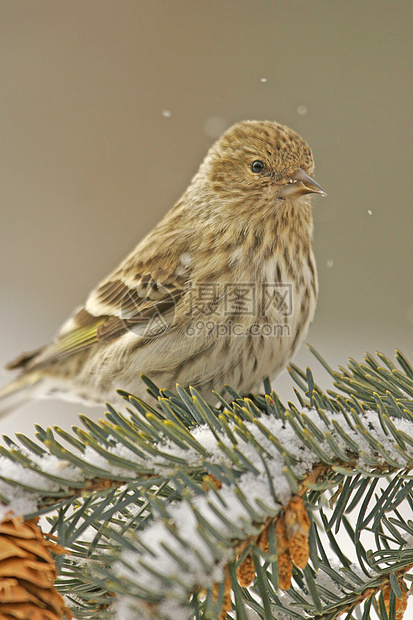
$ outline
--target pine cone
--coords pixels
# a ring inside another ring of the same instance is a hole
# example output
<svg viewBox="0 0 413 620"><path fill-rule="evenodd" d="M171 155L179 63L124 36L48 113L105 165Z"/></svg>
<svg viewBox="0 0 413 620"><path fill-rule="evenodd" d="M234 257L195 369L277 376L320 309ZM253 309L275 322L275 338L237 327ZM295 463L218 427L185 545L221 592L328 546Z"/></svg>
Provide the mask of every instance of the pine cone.
<svg viewBox="0 0 413 620"><path fill-rule="evenodd" d="M45 539L35 520L25 522L20 518L6 518L0 525L0 620L52 620L71 619L72 615L65 605L62 596L54 589L54 584L57 574L56 564L51 552L56 553L64 553L63 549Z"/></svg>

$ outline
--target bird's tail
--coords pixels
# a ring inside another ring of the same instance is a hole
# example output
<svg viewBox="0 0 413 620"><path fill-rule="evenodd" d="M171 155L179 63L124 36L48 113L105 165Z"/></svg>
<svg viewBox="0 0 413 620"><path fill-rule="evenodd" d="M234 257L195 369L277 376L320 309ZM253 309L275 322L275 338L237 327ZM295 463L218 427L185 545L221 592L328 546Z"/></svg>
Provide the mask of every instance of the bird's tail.
<svg viewBox="0 0 413 620"><path fill-rule="evenodd" d="M20 376L0 389L0 418L4 417L23 405L25 403L37 397L42 377L37 372L30 372Z"/></svg>

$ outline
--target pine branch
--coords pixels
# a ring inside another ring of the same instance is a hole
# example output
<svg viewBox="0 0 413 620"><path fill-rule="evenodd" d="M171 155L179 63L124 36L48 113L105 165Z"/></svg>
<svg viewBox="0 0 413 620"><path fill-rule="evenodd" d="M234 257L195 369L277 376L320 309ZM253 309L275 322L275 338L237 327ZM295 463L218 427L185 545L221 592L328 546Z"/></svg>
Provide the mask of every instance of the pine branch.
<svg viewBox="0 0 413 620"><path fill-rule="evenodd" d="M362 365L351 360L348 368L334 373L323 360L339 391L323 392L315 383L311 372L292 366L290 372L297 385L298 409L293 403L283 404L275 393L243 399L230 390L233 400L230 404L220 396L221 408L211 408L192 388L189 393L178 387L177 395L163 391L148 382L150 392L156 397L156 409L123 392L129 416L110 407L105 420L96 423L81 415L86 431L76 427L72 435L57 427L45 430L37 426L40 445L19 434L21 447L7 438L9 449L2 449L0 485L1 499L16 511L30 497L24 515L54 511L49 518L51 531L70 552L60 563L59 590L70 595L78 618L110 618L116 600L117 618L225 617L235 611L238 618L246 618L252 609L262 618L312 618L331 620L362 605L366 619L372 605L382 618L399 618L407 598L405 581L413 563L413 525L402 516L400 507L412 508L413 426L413 372L405 357L397 351L398 368L382 355L383 368L370 355ZM354 558L348 558L337 541L337 531L345 529ZM374 551L369 551L363 542L367 531L374 537ZM357 509L359 516L354 527L346 516ZM329 543L336 560L325 550Z"/></svg>

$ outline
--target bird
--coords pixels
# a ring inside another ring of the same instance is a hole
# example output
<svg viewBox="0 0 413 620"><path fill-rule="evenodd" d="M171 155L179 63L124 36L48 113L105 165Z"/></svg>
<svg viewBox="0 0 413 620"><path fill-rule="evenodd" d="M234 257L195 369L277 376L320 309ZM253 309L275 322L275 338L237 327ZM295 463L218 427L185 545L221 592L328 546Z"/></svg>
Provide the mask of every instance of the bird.
<svg viewBox="0 0 413 620"><path fill-rule="evenodd" d="M312 247L313 227L311 199L314 194L325 196L324 190L314 179L314 159L309 145L292 129L273 121L240 121L225 131L210 148L183 195L125 259L91 291L84 304L71 315L51 342L12 361L6 368L20 372L17 377L0 390L0 417L31 400L45 398L59 398L93 405L123 402L122 390L144 400L147 394L143 374L161 388L174 391L177 383L187 390L192 385L208 403L215 401L212 391L224 394L227 384L243 396L250 393L267 377L275 377L291 360L305 336L313 319L318 295L318 282L315 259Z"/></svg>

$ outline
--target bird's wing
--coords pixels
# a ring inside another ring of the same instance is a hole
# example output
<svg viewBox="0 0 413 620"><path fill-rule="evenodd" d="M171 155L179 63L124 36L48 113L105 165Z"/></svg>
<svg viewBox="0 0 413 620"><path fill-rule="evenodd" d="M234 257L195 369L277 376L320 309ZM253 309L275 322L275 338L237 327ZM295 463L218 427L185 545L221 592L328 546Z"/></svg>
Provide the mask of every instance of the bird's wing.
<svg viewBox="0 0 413 620"><path fill-rule="evenodd" d="M159 334L162 329L173 324L175 307L184 293L189 274L188 269L169 263L167 271L160 268L155 256L152 261L146 262L145 266L133 264L127 269L124 264L91 292L84 307L79 310L65 323L54 341L24 363L13 363L8 367L15 368L20 367L26 370L47 366L87 349L97 343L105 343L115 339L127 332L133 331L143 344L147 339Z"/></svg>

